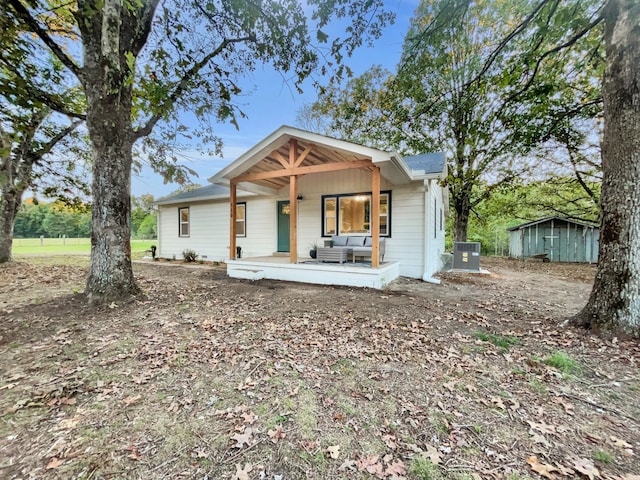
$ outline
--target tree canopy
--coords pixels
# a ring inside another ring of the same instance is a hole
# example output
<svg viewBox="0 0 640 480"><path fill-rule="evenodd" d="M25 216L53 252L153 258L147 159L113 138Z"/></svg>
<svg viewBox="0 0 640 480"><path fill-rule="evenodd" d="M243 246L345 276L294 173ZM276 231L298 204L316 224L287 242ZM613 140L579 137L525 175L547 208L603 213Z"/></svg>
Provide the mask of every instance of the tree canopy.
<svg viewBox="0 0 640 480"><path fill-rule="evenodd" d="M136 2L131 0L106 0L100 4L86 0L69 5L53 0L8 0L5 14L25 33L34 37L39 46L47 48L64 68L65 75L75 77L86 100L86 124L92 148L93 182L93 218L91 263L85 291L92 300L103 301L139 293L130 264L130 181L134 144L154 152L155 166L167 175L179 176L181 171L173 162L170 149L182 136L196 135L215 150L221 147L212 127L212 119L233 122L242 113L236 102L241 91L237 79L263 63L289 75L295 86L323 66L339 76L345 73L344 59L369 38L379 35L385 23L392 20L392 15L384 11L380 0L312 0L305 5L295 0L245 2L186 0ZM331 39L325 31L331 19L349 18L344 34ZM48 95L46 85L28 83L28 87L36 92L50 108L57 110L59 105ZM190 111L200 122L200 127L193 132L180 122L180 112ZM69 21L70 29L62 42L54 33L62 18Z"/></svg>
<svg viewBox="0 0 640 480"><path fill-rule="evenodd" d="M310 110L311 114L330 116L333 133L359 142L412 154L444 150L449 164L448 184L455 216L455 240L465 240L470 212L489 196L494 189L523 175L540 175L541 168L533 153L547 142L566 142L572 150L581 149L602 107L598 80L603 64L599 60L598 2L557 2L543 9L548 18L543 23L544 14L529 20L531 30L496 49L496 39L507 36L537 8L535 2L510 0L469 2L424 0L419 5L405 39L402 58L396 72L390 73L375 67L343 88L332 86Z"/></svg>

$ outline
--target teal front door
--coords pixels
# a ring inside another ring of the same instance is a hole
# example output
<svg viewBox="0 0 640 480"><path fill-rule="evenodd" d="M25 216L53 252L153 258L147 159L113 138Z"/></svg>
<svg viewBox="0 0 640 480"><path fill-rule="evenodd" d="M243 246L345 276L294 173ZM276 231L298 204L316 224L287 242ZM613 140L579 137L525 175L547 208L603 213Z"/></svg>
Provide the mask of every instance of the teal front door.
<svg viewBox="0 0 640 480"><path fill-rule="evenodd" d="M290 201L278 201L277 206L278 210L277 229L278 233L277 240L277 252L290 252Z"/></svg>

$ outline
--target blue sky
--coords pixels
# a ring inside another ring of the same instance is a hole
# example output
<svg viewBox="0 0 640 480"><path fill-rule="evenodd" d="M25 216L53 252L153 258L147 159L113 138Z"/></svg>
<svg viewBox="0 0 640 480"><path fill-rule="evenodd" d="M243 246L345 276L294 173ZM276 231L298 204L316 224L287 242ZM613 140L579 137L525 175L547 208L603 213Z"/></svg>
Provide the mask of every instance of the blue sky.
<svg viewBox="0 0 640 480"><path fill-rule="evenodd" d="M310 81L303 85L304 94L298 94L287 84L279 73L266 66L258 69L247 76L242 85L245 94L238 103L249 118L239 119L239 130L228 124L216 124L216 132L223 140L223 158L202 157L196 150L186 152L186 165L197 172L199 176L192 181L206 186L209 177L234 160L283 124L295 126L296 114L305 104L314 101L316 92ZM392 0L386 2L385 8L396 13L396 23L386 28L382 36L372 48L364 46L357 50L352 57L345 60L346 64L350 66L357 76L373 66L380 64L393 71L400 58L403 40L408 28L410 19L417 5L417 0ZM155 173L149 168L144 168L140 175L134 175L132 179L132 194L136 196L149 193L157 198L169 194L180 187L175 184L164 184L161 176Z"/></svg>

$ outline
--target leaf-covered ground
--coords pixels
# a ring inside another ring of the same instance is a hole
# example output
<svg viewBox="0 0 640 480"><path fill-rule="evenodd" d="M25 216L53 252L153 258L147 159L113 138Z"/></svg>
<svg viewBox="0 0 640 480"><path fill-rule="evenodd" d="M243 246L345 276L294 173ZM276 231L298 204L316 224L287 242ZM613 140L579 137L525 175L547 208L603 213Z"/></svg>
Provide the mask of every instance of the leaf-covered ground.
<svg viewBox="0 0 640 480"><path fill-rule="evenodd" d="M401 278L385 292L267 281L249 282L227 279L222 267L136 264L136 274L146 296L130 303L88 307L79 296L87 269L82 266L24 263L0 266L0 477L8 479L52 478L322 479L636 479L640 471L640 349L638 343L618 339L602 340L580 330L558 326L586 302L595 267L482 259L492 275L445 274L440 286Z"/></svg>

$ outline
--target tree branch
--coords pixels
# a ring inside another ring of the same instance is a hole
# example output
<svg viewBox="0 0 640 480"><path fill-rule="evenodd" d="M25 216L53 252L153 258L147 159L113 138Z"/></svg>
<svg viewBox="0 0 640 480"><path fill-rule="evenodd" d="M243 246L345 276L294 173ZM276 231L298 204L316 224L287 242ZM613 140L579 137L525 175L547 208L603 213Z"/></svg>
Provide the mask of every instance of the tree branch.
<svg viewBox="0 0 640 480"><path fill-rule="evenodd" d="M57 99L55 95L46 92L27 83L26 87L26 91L31 97L47 106L53 110L69 117L81 120L86 120L86 114L77 112L69 108L69 105L65 105L63 101Z"/></svg>
<svg viewBox="0 0 640 480"><path fill-rule="evenodd" d="M78 79L82 81L82 68L75 63L54 40L50 37L46 31L24 6L20 0L8 0L16 13L17 17L28 26L30 30L38 36L52 52Z"/></svg>
<svg viewBox="0 0 640 480"><path fill-rule="evenodd" d="M535 18L540 10L548 3L549 3L553 0L542 0L526 18L503 39L489 57L481 70L476 77L471 83L475 82L487 72L504 48L506 48L510 41L524 31Z"/></svg>
<svg viewBox="0 0 640 480"><path fill-rule="evenodd" d="M254 36L249 36L233 39L224 39L220 45L213 51L207 55L200 61L196 63L186 72L173 91L168 97L157 109L156 113L147 121L145 125L133 131L131 139L134 142L139 139L150 134L154 127L164 115L170 111L176 101L185 91L188 87L189 83L210 61L221 53L228 45L242 42L255 40Z"/></svg>
<svg viewBox="0 0 640 480"><path fill-rule="evenodd" d="M574 44L596 26L604 20L602 16L598 17L586 27L564 43L553 48L543 53L537 60L530 77L523 87L509 96L506 103L513 101L519 96L528 90L533 83L541 65L544 59L553 54L570 47Z"/></svg>
<svg viewBox="0 0 640 480"><path fill-rule="evenodd" d="M55 145L79 126L83 122L80 120L76 120L67 127L59 132L54 136L38 150L32 153L34 158L32 162L36 162L46 155L51 152L51 151Z"/></svg>

